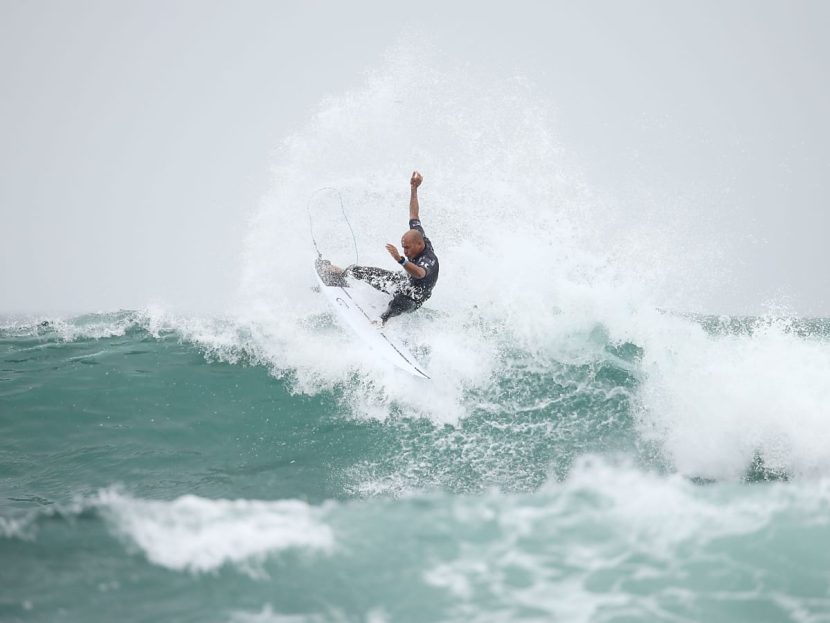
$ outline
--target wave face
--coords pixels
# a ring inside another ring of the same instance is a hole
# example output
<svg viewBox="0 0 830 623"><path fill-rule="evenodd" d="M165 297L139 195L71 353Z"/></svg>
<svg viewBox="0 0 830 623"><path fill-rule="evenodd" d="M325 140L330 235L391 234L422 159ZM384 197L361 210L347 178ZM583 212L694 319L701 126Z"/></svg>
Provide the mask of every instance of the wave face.
<svg viewBox="0 0 830 623"><path fill-rule="evenodd" d="M677 206L638 206L635 213L589 191L559 144L546 108L522 80L498 82L416 50L392 52L363 88L326 102L308 127L284 143L275 168L274 189L250 225L237 311L224 317L180 316L154 308L69 318L5 319L0 327L0 620L401 621L821 620L829 610L826 569L830 567L830 418L830 321L702 316L660 310L693 308L729 281L727 233L709 230ZM382 244L396 241L406 226L408 175L413 166L423 167L422 218L442 263L440 282L426 307L392 325L434 378L428 384L385 366L342 331L314 286L308 211L323 252L336 262L371 264L393 268ZM320 186L340 190L356 240L345 227L337 197Z"/></svg>

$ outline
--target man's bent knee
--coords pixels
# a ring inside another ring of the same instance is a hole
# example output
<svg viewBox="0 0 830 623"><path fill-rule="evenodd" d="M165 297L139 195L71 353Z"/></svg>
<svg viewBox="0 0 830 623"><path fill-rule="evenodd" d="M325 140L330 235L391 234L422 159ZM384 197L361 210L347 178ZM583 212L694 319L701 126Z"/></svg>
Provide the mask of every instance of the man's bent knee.
<svg viewBox="0 0 830 623"><path fill-rule="evenodd" d="M389 318L414 311L420 306L417 302L405 296L399 294L394 296L381 316L381 320L385 323Z"/></svg>

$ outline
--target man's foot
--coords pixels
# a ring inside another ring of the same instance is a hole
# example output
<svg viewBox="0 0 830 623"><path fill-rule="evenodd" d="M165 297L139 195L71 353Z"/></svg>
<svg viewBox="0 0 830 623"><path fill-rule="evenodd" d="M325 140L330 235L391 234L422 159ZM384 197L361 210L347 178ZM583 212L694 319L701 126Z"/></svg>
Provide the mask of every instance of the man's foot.
<svg viewBox="0 0 830 623"><path fill-rule="evenodd" d="M338 275L342 274L343 270L335 265L333 265L329 260L322 259L318 260L320 268L324 271L331 274Z"/></svg>
<svg viewBox="0 0 830 623"><path fill-rule="evenodd" d="M345 279L345 271L339 267L333 264L328 260L318 259L316 265L317 272L324 284L328 286L332 286L347 287L348 285Z"/></svg>
<svg viewBox="0 0 830 623"><path fill-rule="evenodd" d="M384 328L384 321L380 319L376 319L372 321L373 328L374 327L380 329Z"/></svg>

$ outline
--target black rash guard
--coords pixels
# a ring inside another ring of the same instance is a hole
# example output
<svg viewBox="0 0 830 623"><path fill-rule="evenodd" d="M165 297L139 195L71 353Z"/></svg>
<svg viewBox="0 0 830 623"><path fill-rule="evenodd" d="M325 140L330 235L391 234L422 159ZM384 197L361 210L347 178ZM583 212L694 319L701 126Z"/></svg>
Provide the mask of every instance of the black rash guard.
<svg viewBox="0 0 830 623"><path fill-rule="evenodd" d="M365 282L377 289L392 295L392 299L380 318L384 324L390 317L417 310L430 296L433 288L437 282L439 270L439 263L430 240L424 235L425 249L416 257L409 260L426 271L424 278L418 279L405 272L395 272L375 267L353 266L348 267L343 274ZM423 228L419 220L411 219L409 223L410 229L415 229L424 234Z"/></svg>
<svg viewBox="0 0 830 623"><path fill-rule="evenodd" d="M416 258L409 258L411 262L425 270L426 274L423 278L419 279L409 274L409 281L411 286L419 290L419 299L423 301L429 298L438 278L439 272L439 261L434 251L432 243L426 236L420 220L414 219L409 221L409 229L414 229L420 232L424 237L425 248Z"/></svg>

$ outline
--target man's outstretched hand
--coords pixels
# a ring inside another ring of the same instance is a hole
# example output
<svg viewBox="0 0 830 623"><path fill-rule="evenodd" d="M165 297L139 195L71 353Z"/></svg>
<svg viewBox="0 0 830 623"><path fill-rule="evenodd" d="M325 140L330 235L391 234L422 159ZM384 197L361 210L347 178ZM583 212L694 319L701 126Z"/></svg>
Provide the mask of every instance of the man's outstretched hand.
<svg viewBox="0 0 830 623"><path fill-rule="evenodd" d="M395 260L396 262L400 262L401 256L395 245L390 243L386 245L386 249Z"/></svg>
<svg viewBox="0 0 830 623"><path fill-rule="evenodd" d="M418 171L414 171L411 177L410 184L412 188L418 188L423 180L422 175Z"/></svg>

